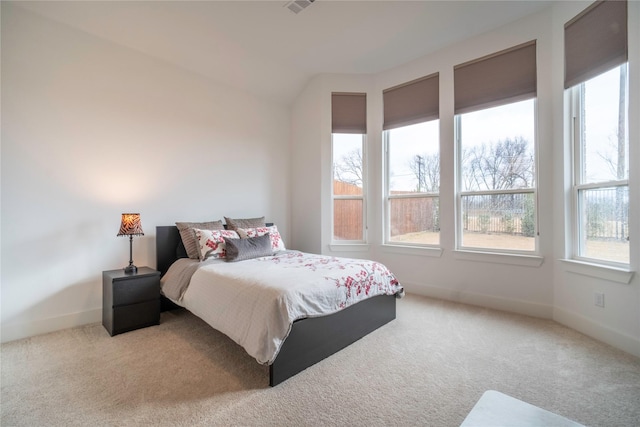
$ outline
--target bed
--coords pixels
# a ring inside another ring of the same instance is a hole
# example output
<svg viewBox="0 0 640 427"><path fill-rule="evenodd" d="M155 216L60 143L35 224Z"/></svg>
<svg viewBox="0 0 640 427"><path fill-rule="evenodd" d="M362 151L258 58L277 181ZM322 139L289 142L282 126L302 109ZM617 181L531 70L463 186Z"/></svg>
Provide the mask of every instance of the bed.
<svg viewBox="0 0 640 427"><path fill-rule="evenodd" d="M396 299L402 295L402 287L396 282L398 292L369 297L352 304L334 313L317 317L308 317L295 320L290 324L288 333L278 347L275 358L269 361L269 386L275 386L312 365L337 352L392 320L396 317ZM177 260L187 257L181 249L182 241L177 226L157 226L156 231L156 245L157 267L164 278L169 268L187 260ZM169 310L182 306L193 312L198 311L186 304L162 296L162 310ZM244 269L256 260L226 263L231 268L231 264L243 264ZM293 258L303 256L293 253L281 259ZM266 363L268 356L263 360L255 356L259 363ZM194 313L211 325L201 313ZM273 262L280 261L274 257ZM223 268L216 265L212 268Z"/></svg>

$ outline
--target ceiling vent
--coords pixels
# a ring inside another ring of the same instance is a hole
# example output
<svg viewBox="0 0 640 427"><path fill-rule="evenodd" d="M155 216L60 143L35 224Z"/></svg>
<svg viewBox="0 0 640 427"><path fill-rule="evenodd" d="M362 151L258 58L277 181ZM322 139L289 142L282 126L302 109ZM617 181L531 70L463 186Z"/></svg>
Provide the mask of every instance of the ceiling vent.
<svg viewBox="0 0 640 427"><path fill-rule="evenodd" d="M285 6L286 7L291 11L297 14L312 4L315 0L293 0L286 3Z"/></svg>

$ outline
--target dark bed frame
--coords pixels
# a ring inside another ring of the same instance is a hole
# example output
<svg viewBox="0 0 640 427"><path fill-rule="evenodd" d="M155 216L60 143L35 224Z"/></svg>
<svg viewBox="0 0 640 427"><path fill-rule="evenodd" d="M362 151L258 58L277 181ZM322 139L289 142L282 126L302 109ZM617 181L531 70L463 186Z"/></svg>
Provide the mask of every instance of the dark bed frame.
<svg viewBox="0 0 640 427"><path fill-rule="evenodd" d="M322 317L301 319L293 323L291 331L282 346L275 360L269 367L269 385L274 386L344 348L394 319L396 315L396 296L381 295L364 300L334 314ZM156 246L157 268L163 276L176 259L187 256L176 226L157 226L156 231ZM179 307L163 296L163 310Z"/></svg>

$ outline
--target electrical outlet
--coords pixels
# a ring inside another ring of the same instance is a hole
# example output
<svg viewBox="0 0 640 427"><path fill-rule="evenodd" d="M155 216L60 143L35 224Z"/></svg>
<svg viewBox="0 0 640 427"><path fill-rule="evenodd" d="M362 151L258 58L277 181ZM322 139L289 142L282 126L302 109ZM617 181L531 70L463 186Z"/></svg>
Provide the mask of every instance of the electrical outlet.
<svg viewBox="0 0 640 427"><path fill-rule="evenodd" d="M604 307L605 305L604 297L604 293L598 292L594 292L594 305L600 307Z"/></svg>

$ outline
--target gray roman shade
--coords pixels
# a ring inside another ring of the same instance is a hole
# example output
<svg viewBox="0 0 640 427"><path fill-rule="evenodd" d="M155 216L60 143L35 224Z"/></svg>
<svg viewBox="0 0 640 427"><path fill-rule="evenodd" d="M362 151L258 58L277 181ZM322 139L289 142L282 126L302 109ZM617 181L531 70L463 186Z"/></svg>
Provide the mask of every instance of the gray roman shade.
<svg viewBox="0 0 640 427"><path fill-rule="evenodd" d="M627 1L598 1L590 6L570 21L565 24L565 80L564 87L569 88L592 78L627 61Z"/></svg>
<svg viewBox="0 0 640 427"><path fill-rule="evenodd" d="M437 73L383 90L384 116L383 130L387 130L399 127L423 122L439 118L439 74Z"/></svg>
<svg viewBox="0 0 640 427"><path fill-rule="evenodd" d="M454 82L455 114L461 114L537 97L536 63L536 41L534 40L506 50L455 66L454 71Z"/></svg>
<svg viewBox="0 0 640 427"><path fill-rule="evenodd" d="M367 134L366 121L366 93L332 93L332 133Z"/></svg>

